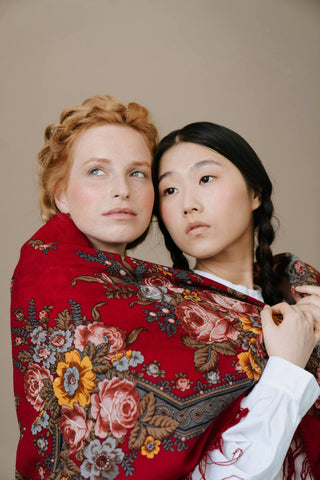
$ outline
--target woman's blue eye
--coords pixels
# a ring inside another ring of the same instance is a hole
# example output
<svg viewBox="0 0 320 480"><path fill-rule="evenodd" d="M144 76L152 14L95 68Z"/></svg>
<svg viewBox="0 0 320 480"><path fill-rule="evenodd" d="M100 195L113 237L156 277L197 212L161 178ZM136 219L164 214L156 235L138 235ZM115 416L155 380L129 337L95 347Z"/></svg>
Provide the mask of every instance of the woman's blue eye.
<svg viewBox="0 0 320 480"><path fill-rule="evenodd" d="M103 175L103 171L99 168L95 168L91 170L90 170L89 174L92 175Z"/></svg>
<svg viewBox="0 0 320 480"><path fill-rule="evenodd" d="M146 176L144 172L140 171L134 171L131 175L135 177L144 177Z"/></svg>
<svg viewBox="0 0 320 480"><path fill-rule="evenodd" d="M206 175L206 176L201 177L200 182L201 183L203 184L211 182L214 177L210 175Z"/></svg>

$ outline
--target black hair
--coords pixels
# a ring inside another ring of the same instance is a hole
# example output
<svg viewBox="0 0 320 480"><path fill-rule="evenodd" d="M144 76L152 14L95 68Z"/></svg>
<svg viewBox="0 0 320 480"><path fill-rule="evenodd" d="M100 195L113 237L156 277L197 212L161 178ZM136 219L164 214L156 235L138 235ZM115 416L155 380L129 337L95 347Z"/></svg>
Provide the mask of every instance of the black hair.
<svg viewBox="0 0 320 480"><path fill-rule="evenodd" d="M254 226L257 237L257 246L255 252L259 272L255 282L262 288L262 292L265 302L269 304L274 304L282 301L283 297L280 290L280 280L274 270L273 255L270 246L274 239L275 232L271 222L273 214L273 204L271 199L272 189L272 184L268 175L258 156L249 144L238 134L228 128L209 122L196 122L174 131L169 134L162 139L155 152L153 167L153 178L155 186L155 200L154 213L158 219L159 226L164 236L166 246L170 252L174 268L189 269L189 264L183 253L173 241L160 216L159 209L158 176L160 163L162 155L174 145L185 142L198 144L209 148L223 155L237 167L243 176L249 189L259 195L261 204L253 213Z"/></svg>

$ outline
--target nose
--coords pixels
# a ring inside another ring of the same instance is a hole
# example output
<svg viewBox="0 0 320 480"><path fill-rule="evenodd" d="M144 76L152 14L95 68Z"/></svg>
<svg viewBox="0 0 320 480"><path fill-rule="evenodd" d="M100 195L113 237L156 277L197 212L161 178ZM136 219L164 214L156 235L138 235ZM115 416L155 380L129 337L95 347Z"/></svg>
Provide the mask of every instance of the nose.
<svg viewBox="0 0 320 480"><path fill-rule="evenodd" d="M184 210L184 212L183 212L185 216L194 212L197 212L199 209L195 207L185 207Z"/></svg>
<svg viewBox="0 0 320 480"><path fill-rule="evenodd" d="M200 198L196 195L195 191L193 191L189 189L189 190L184 192L183 197L183 202L182 206L183 210L183 215L185 216L201 211L202 207L201 206L201 202Z"/></svg>
<svg viewBox="0 0 320 480"><path fill-rule="evenodd" d="M124 199L129 197L129 188L127 180L122 177L118 176L113 178L112 182L111 193L112 197L117 198L122 198Z"/></svg>

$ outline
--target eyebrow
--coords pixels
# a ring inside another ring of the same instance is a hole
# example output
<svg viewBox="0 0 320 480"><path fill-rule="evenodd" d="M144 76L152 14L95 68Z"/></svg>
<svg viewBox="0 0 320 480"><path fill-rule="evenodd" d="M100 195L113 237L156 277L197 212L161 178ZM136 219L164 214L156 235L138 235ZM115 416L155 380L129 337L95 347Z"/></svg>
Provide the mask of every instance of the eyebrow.
<svg viewBox="0 0 320 480"><path fill-rule="evenodd" d="M152 168L151 167L151 163L150 163L146 161L141 160L137 160L130 163L134 166L144 166Z"/></svg>
<svg viewBox="0 0 320 480"><path fill-rule="evenodd" d="M193 170L195 170L200 168L204 166L211 165L213 164L221 167L221 163L219 161L212 159L205 159L198 162L197 162L189 167ZM173 175L174 172L172 171L168 171L159 176L158 183L162 182L160 181L167 177Z"/></svg>
<svg viewBox="0 0 320 480"><path fill-rule="evenodd" d="M90 157L89 159L84 162L84 165L88 164L92 162L111 163L110 162L112 161L104 157Z"/></svg>
<svg viewBox="0 0 320 480"><path fill-rule="evenodd" d="M84 165L88 164L92 162L105 163L109 164L112 163L112 160L104 157L90 157L86 162L85 160ZM143 166L150 167L151 169L151 164L149 164L149 162L142 160L135 160L127 163L134 167Z"/></svg>

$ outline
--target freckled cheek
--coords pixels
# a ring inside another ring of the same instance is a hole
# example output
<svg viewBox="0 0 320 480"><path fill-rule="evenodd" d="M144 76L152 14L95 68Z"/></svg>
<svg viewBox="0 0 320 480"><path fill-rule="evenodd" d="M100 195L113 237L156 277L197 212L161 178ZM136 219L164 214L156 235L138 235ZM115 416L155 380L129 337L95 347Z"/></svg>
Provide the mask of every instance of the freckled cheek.
<svg viewBox="0 0 320 480"><path fill-rule="evenodd" d="M92 203L99 199L100 196L96 189L92 189L84 187L80 187L80 189L77 185L77 187L69 189L68 198L69 196L69 202L77 207L83 206L87 206Z"/></svg>

